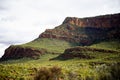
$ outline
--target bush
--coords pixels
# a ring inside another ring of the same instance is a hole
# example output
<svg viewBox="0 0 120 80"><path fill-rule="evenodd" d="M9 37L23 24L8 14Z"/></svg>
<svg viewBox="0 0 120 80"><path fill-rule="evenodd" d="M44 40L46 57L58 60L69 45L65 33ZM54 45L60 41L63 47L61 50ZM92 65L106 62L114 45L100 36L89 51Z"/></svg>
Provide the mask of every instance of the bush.
<svg viewBox="0 0 120 80"><path fill-rule="evenodd" d="M55 66L51 68L48 68L44 67L40 68L40 69L35 76L34 80L60 80L60 78L62 74L61 70L63 69L60 68Z"/></svg>
<svg viewBox="0 0 120 80"><path fill-rule="evenodd" d="M76 72L70 71L68 74L68 79L71 80L78 80L78 74Z"/></svg>
<svg viewBox="0 0 120 80"><path fill-rule="evenodd" d="M120 64L113 64L111 67L111 74L113 78L113 79L118 80L120 80Z"/></svg>

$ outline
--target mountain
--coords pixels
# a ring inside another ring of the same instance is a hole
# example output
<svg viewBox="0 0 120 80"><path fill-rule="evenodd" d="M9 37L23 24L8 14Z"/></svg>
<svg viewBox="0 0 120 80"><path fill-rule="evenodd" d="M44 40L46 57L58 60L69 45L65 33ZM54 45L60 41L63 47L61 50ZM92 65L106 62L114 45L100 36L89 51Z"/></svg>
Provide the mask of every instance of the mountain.
<svg viewBox="0 0 120 80"><path fill-rule="evenodd" d="M119 32L120 26L120 14L115 14L113 15L109 15L93 17L85 18L79 18L71 17L67 17L60 26L58 26L54 29L48 29L44 32L41 34L40 34L39 38L51 38L65 40L71 42L78 43L80 45L89 45L95 42L107 39L118 38L120 38L120 34L119 36L120 30Z"/></svg>
<svg viewBox="0 0 120 80"><path fill-rule="evenodd" d="M119 41L120 39L120 13L117 14L105 15L93 17L81 18L72 17L68 17L64 20L62 24L58 26L53 29L46 29L46 31L39 35L39 37L31 42L27 43L28 44L17 45L11 46L5 50L5 54L2 56L1 60L14 59L16 59L25 57L36 58L34 59L39 58L40 55L48 53L59 53L57 54L63 53L65 49L76 46L90 46L94 44L102 42L102 41L117 40Z"/></svg>

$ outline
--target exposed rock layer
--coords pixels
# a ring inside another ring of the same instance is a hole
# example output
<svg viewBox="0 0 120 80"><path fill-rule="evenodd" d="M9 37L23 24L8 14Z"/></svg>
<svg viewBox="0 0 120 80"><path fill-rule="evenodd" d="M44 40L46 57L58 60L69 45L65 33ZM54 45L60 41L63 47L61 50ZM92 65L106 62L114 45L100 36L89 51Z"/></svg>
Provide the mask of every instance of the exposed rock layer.
<svg viewBox="0 0 120 80"><path fill-rule="evenodd" d="M65 40L71 42L75 42L81 45L89 45L95 42L107 39L118 38L120 38L120 30L119 32L120 28L120 14L116 14L112 15L107 15L94 17L84 18L67 17L61 25L53 29L48 29L44 32L41 34L40 34L39 38L53 38Z"/></svg>
<svg viewBox="0 0 120 80"><path fill-rule="evenodd" d="M47 53L48 52L44 49L39 50L31 48L26 48L18 46L11 46L5 50L5 54L3 55L1 60L14 59L16 59L26 57L36 59L40 57L40 55Z"/></svg>
<svg viewBox="0 0 120 80"><path fill-rule="evenodd" d="M94 17L84 18L67 17L61 25L56 27L57 28L51 29L47 29L46 31L39 35L39 38L52 38L56 39L65 40L74 43L78 43L80 45L89 45L94 43L98 41L102 41L103 40L116 38L120 39L120 12L119 14L107 15ZM34 58L38 58L41 54L45 54L46 52L47 51L43 49L39 50L34 49L30 48L25 48L17 46L11 46L5 50L5 54L2 56L2 60L11 59L26 57ZM90 58L89 55L88 58ZM69 55L68 53L67 55Z"/></svg>
<svg viewBox="0 0 120 80"><path fill-rule="evenodd" d="M71 17L67 17L63 23L64 24L69 23L75 25L77 25L81 27L90 27L101 28L105 28L118 27L119 26L120 28L120 14L114 14L116 15L111 15L99 16L95 17L81 18Z"/></svg>
<svg viewBox="0 0 120 80"><path fill-rule="evenodd" d="M60 55L56 58L51 59L51 60L58 59L65 59L63 60L68 59L75 58L79 58L83 59L81 58L90 59L95 57L89 55L89 52L93 53L96 52L101 52L107 54L115 53L113 54L118 53L120 52L113 50L108 50L95 48L85 47L75 47L73 48L69 48L65 50L63 54Z"/></svg>

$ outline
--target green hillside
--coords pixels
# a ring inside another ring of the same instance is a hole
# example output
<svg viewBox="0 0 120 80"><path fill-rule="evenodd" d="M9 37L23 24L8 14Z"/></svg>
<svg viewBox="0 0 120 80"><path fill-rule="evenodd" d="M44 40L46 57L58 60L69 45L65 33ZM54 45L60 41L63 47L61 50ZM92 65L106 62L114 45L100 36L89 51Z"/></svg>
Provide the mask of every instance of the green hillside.
<svg viewBox="0 0 120 80"><path fill-rule="evenodd" d="M53 29L46 29L45 32L41 33L38 38L30 42L24 44L18 45L12 45L5 50L5 53L0 60L0 80L120 80L120 30L119 32L120 26L120 14L114 14L112 15L108 15L95 17L81 18L71 17L67 17L63 23L59 26L58 26Z"/></svg>
<svg viewBox="0 0 120 80"><path fill-rule="evenodd" d="M97 43L93 44L89 47L94 48L107 49L112 50L119 50L120 52L120 40L119 39L116 39L112 40L104 41Z"/></svg>
<svg viewBox="0 0 120 80"><path fill-rule="evenodd" d="M94 56L96 58L90 59L81 59L77 58L66 60L50 60L50 59L58 56L58 54L50 54L42 55L41 58L36 60L25 58L17 60L3 61L5 62L0 63L0 79L3 80L7 79L24 80L34 80L34 77L39 73L37 73L42 67L44 70L44 67L49 68L53 67L54 66L60 67L62 70L62 79L65 80L79 80L77 79L86 80L119 80L119 75L120 67L119 62L120 64L120 54L107 54L98 52L96 53L97 52L90 54L90 56ZM48 73L48 70L46 74L45 77ZM114 75L116 76L113 76Z"/></svg>
<svg viewBox="0 0 120 80"><path fill-rule="evenodd" d="M25 58L16 60L12 60L1 62L0 63L0 79L3 80L10 80L8 79L15 80L34 80L34 77L39 74L39 70L44 69L44 70L41 74L41 78L42 76L43 78L42 73L46 72L48 73L44 74L44 77L48 75L51 77L48 68L49 68L53 67L54 68L52 69L56 71L57 67L60 67L61 73L62 73L60 77L63 80L98 80L120 80L119 74L120 70L120 64L119 66L120 60L120 53L114 53L94 51L84 51L84 53L82 54L88 55L94 57L92 58L74 58L66 60L50 60L60 55L58 54L46 54L41 56L40 59L34 60L29 58ZM73 47L77 45L76 44L72 44L68 42L54 39L50 39L45 38L41 39L38 39L26 44L20 45L18 46L27 47L33 47L37 49L44 48L51 52L63 53L63 51L67 48ZM91 47L90 49L95 48L103 49L107 50L110 49L108 50L118 51L119 49L119 41L117 40L113 40L111 41L105 41L91 45L92 46L87 46L88 48ZM43 80L42 79L39 79L39 80ZM46 80L47 79L43 79L44 80ZM54 67L52 66L56 66Z"/></svg>
<svg viewBox="0 0 120 80"><path fill-rule="evenodd" d="M63 53L65 49L72 47L79 46L79 45L75 43L71 43L67 41L55 39L43 38L37 38L39 39L35 39L34 41L24 44L18 46L25 47L31 47L36 49L40 49L43 48L48 50L48 52L49 52L52 53L50 52L57 53ZM120 43L119 39L115 39L111 40L106 40L96 43L93 44L87 47L102 49L109 50L115 50L120 51Z"/></svg>
<svg viewBox="0 0 120 80"><path fill-rule="evenodd" d="M68 48L72 47L77 46L77 44L68 42L66 41L55 39L43 38L39 38L41 39L37 39L31 42L21 45L19 46L26 47L30 47L38 49L45 48L43 49L47 49L48 52L53 53L63 53L66 48Z"/></svg>

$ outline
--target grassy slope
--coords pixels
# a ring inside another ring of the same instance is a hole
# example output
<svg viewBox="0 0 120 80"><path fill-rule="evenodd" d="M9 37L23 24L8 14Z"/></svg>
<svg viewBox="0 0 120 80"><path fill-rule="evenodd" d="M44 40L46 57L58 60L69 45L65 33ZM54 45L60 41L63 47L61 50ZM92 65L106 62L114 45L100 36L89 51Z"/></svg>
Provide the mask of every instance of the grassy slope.
<svg viewBox="0 0 120 80"><path fill-rule="evenodd" d="M118 40L111 40L109 41L102 41L102 42L91 45L90 47L104 49L115 50L119 50L120 52L120 41Z"/></svg>
<svg viewBox="0 0 120 80"><path fill-rule="evenodd" d="M96 57L97 58L92 59L72 59L63 61L61 60L55 60L49 61L49 59L53 58L59 55L57 54L50 54L42 55L42 57L40 59L36 60L26 59L26 58L24 59L14 60L2 62L0 65L0 75L5 76L3 77L8 76L10 78L16 78L14 79L18 78L18 80L21 78L24 78L26 80L34 80L32 79L35 73L35 70L33 69L39 69L41 67L47 67L58 66L62 68L62 72L67 76L63 76L65 77L68 76L69 73L75 73L75 75L81 75L82 79L83 79L87 76L93 76L93 78L99 78L102 74L102 76L107 73L110 73L108 72L109 70L109 66L113 64L115 64L120 61L120 55L118 54L109 54L99 53L100 52L93 54L89 54ZM100 71L96 71L100 69L101 69ZM100 80L98 79L93 79L96 80ZM66 79L64 80L68 80L70 79ZM103 71L103 72L101 71L102 69Z"/></svg>
<svg viewBox="0 0 120 80"><path fill-rule="evenodd" d="M105 80L110 80L108 75L109 73L109 71L111 71L109 66L118 63L120 63L120 54L113 54L97 52L88 52L88 54L95 57L96 58L90 59L80 59L76 58L68 60L56 60L50 61L49 59L53 58L58 56L58 54L50 54L42 55L42 57L41 58L37 60L33 60L24 58L24 59L15 60L7 61L0 63L0 78L3 77L7 76L9 78L15 78L17 80L24 78L26 80L33 80L33 77L35 73L35 70L33 69L39 69L41 67L46 67L57 66L55 65L62 67L62 72L63 72L65 76L63 77L67 77L66 76L72 79L69 73L73 75L73 79L78 78L76 77L83 79L81 80L85 80L88 75L90 79L87 79L87 80L96 80L101 80L101 77L104 77L106 74L108 77L108 79L102 79ZM70 47L72 47L76 44L71 44L65 41L58 40L52 39L39 39L32 42L26 44L20 45L26 47L31 47L31 46L35 48L44 48L48 49L48 51L52 52L56 52L60 53L64 51L64 49ZM100 48L108 49L117 50L115 49L119 50L119 42L116 40L112 41L102 42L92 45L89 47ZM116 71L120 66L117 66ZM65 80L71 80L66 78ZM78 76L75 76L76 75Z"/></svg>
<svg viewBox="0 0 120 80"><path fill-rule="evenodd" d="M66 41L54 39L42 38L41 39L37 39L31 42L30 42L19 46L28 47L32 47L38 49L43 48L48 50L48 52L61 53L63 53L66 48L68 48L76 46L77 44L74 43L70 43Z"/></svg>

